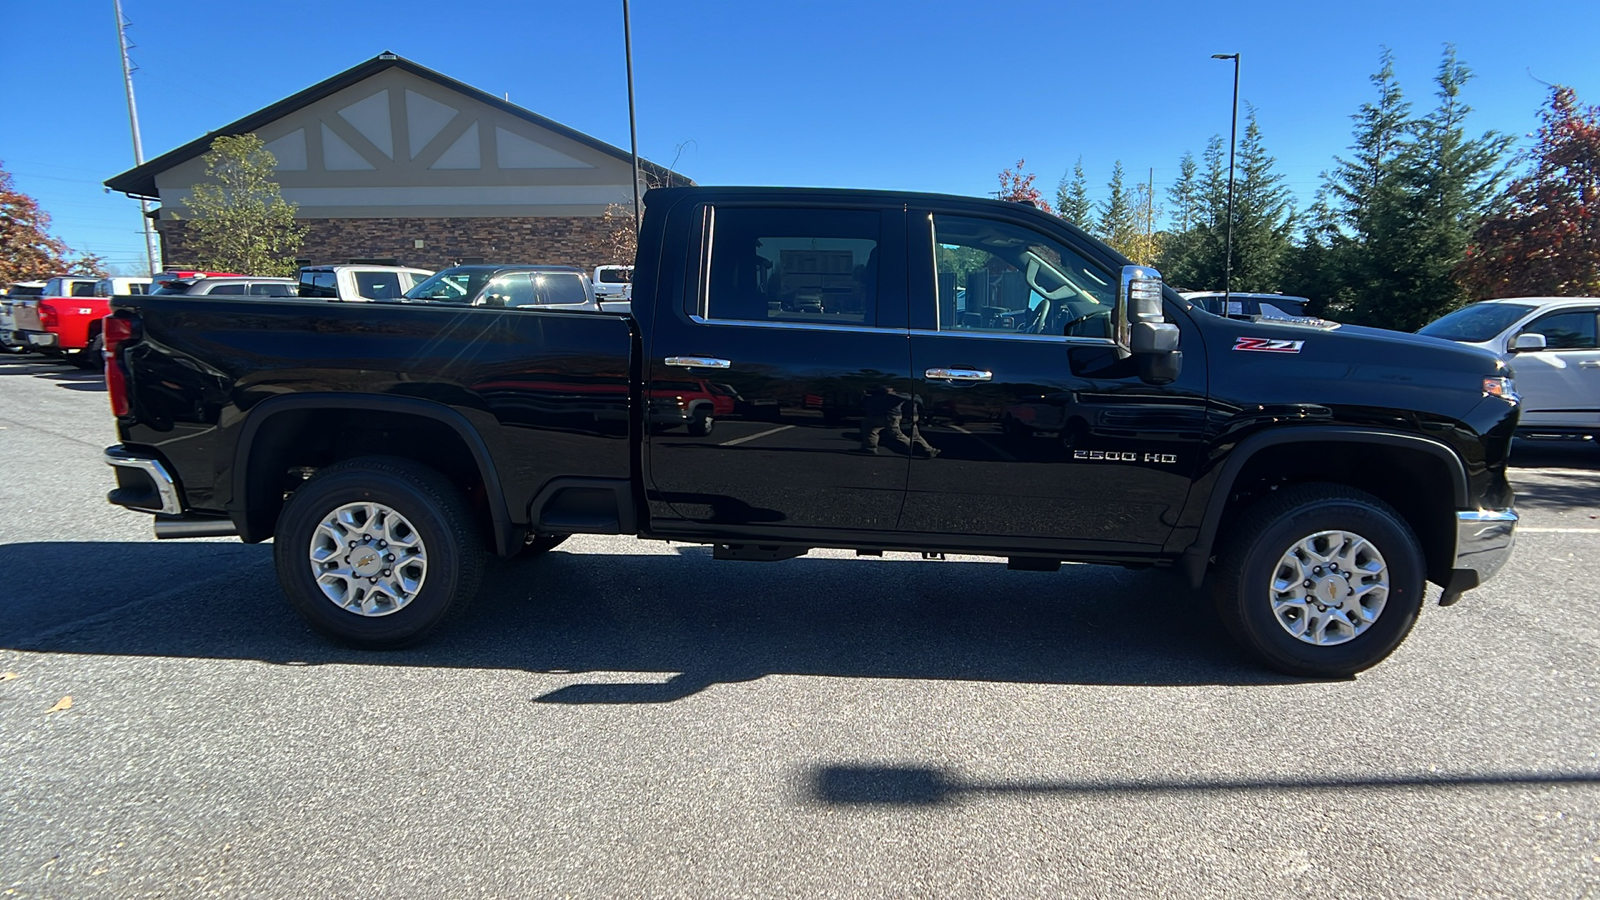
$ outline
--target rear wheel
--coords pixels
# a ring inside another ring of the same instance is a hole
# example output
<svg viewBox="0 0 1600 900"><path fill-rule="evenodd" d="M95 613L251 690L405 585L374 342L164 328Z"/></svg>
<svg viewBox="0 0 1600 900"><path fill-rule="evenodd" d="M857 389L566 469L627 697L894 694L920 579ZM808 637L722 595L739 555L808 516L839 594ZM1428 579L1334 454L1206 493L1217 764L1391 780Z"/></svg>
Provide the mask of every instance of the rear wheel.
<svg viewBox="0 0 1600 900"><path fill-rule="evenodd" d="M87 370L93 369L104 364L103 349L104 345L103 336L96 334L91 340L86 348L77 352L70 360L78 367Z"/></svg>
<svg viewBox="0 0 1600 900"><path fill-rule="evenodd" d="M694 412L687 426L688 432L694 436L708 436L714 428L714 418L710 412L702 409Z"/></svg>
<svg viewBox="0 0 1600 900"><path fill-rule="evenodd" d="M484 540L468 512L462 494L438 472L406 459L367 456L324 468L291 495L278 519L273 552L279 581L290 604L319 632L364 650L398 648L420 641L449 616L461 613L477 591L485 561Z"/></svg>
<svg viewBox="0 0 1600 900"><path fill-rule="evenodd" d="M1215 597L1221 620L1238 642L1273 669L1296 676L1347 677L1379 663L1402 643L1417 619L1424 595L1424 562L1419 543L1405 519L1376 497L1341 485L1313 484L1284 488L1241 513L1217 560Z"/></svg>

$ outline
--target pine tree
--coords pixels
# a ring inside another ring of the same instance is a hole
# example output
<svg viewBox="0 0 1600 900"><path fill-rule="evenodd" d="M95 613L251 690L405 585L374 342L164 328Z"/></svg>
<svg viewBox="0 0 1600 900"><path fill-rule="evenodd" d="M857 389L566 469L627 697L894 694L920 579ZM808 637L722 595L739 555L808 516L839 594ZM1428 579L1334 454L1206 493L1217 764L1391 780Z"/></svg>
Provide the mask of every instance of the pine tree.
<svg viewBox="0 0 1600 900"><path fill-rule="evenodd" d="M1291 237L1297 218L1289 191L1283 184L1283 176L1273 171L1275 160L1264 147L1255 109L1248 106L1246 130L1239 145L1235 195L1231 290L1245 292L1269 292L1279 290L1283 267L1291 247Z"/></svg>
<svg viewBox="0 0 1600 900"><path fill-rule="evenodd" d="M1490 217L1478 229L1458 275L1474 296L1600 295L1600 106L1581 107L1572 88L1555 86L1543 111L1537 144L1526 156L1530 170L1507 186L1500 212Z"/></svg>
<svg viewBox="0 0 1600 900"><path fill-rule="evenodd" d="M1467 137L1464 123L1471 109L1460 98L1461 88L1472 78L1470 70L1456 59L1453 46L1447 45L1436 78L1438 106L1424 117L1412 120L1394 157L1392 186L1377 191L1371 203L1371 228L1357 269L1367 276L1355 286L1351 311L1356 322L1411 331L1462 305L1467 296L1455 277L1472 234L1491 208L1506 171L1502 162L1511 139L1490 130L1475 138Z"/></svg>
<svg viewBox="0 0 1600 900"><path fill-rule="evenodd" d="M196 257L191 262L200 268L257 275L293 275L294 261L307 229L294 222L294 206L283 201L278 183L270 181L277 161L255 134L218 137L203 157L208 181L196 184L186 204L193 214L186 221L185 236Z"/></svg>
<svg viewBox="0 0 1600 900"><path fill-rule="evenodd" d="M1196 224L1200 195L1200 188L1196 178L1198 167L1191 152L1185 152L1179 162L1179 178L1168 191L1168 196L1173 206L1173 223L1175 231L1180 234L1188 231Z"/></svg>
<svg viewBox="0 0 1600 900"><path fill-rule="evenodd" d="M1203 155L1204 172L1195 188L1191 227L1171 236L1162 248L1157 265L1166 281L1181 289L1197 291L1222 290L1226 258L1226 219L1228 184L1225 144L1220 136L1212 136Z"/></svg>
<svg viewBox="0 0 1600 900"><path fill-rule="evenodd" d="M1081 155L1073 168L1070 179L1065 173L1057 187L1058 210L1061 218L1090 232L1095 230L1092 206L1088 196Z"/></svg>
<svg viewBox="0 0 1600 900"><path fill-rule="evenodd" d="M1134 243L1143 233L1141 217L1135 214L1131 195L1124 185L1125 174L1122 163L1119 159L1114 166L1112 175L1108 184L1109 196L1097 206L1097 236L1118 251L1131 258L1135 249Z"/></svg>

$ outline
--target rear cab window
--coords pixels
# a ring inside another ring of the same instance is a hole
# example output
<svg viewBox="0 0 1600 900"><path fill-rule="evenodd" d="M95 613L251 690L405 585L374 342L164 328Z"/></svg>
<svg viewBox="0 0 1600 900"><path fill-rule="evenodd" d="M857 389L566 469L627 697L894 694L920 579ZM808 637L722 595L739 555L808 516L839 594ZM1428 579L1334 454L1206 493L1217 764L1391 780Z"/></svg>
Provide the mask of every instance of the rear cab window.
<svg viewBox="0 0 1600 900"><path fill-rule="evenodd" d="M704 320L848 326L875 325L876 319L881 213L870 210L721 206L706 208L708 258L703 254L704 275L696 314Z"/></svg>

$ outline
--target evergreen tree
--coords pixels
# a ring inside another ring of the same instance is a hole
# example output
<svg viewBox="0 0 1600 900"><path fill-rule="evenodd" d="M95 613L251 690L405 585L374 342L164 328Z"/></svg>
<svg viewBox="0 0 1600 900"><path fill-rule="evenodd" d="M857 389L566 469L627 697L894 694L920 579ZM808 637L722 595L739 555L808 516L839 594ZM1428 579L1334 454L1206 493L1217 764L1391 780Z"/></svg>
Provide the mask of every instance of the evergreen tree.
<svg viewBox="0 0 1600 900"><path fill-rule="evenodd" d="M1179 162L1179 178L1167 192L1173 207L1173 224L1175 232L1180 234L1188 231L1196 224L1200 195L1200 188L1197 178L1198 167L1191 152L1185 152Z"/></svg>
<svg viewBox="0 0 1600 900"><path fill-rule="evenodd" d="M1474 296L1600 295L1600 106L1581 107L1572 88L1555 86L1543 112L1537 145L1528 153L1529 171L1508 185L1501 211L1487 219L1474 235L1473 245L1458 274Z"/></svg>
<svg viewBox="0 0 1600 900"><path fill-rule="evenodd" d="M1204 173L1196 188L1191 228L1172 235L1162 248L1157 265L1165 280L1182 290L1202 291L1219 290L1223 288L1226 256L1226 217L1228 186L1225 145L1220 136L1212 136L1203 155Z"/></svg>
<svg viewBox="0 0 1600 900"><path fill-rule="evenodd" d="M278 184L270 180L277 161L255 134L217 137L203 159L209 181L196 184L186 204L193 214L186 222L185 235L196 257L189 262L199 268L259 275L291 275L295 272L294 261L307 229L294 222L294 206L283 201Z"/></svg>
<svg viewBox="0 0 1600 900"><path fill-rule="evenodd" d="M1353 285L1351 316L1356 322L1411 331L1463 304L1467 298L1455 275L1473 233L1491 208L1506 170L1502 161L1512 139L1489 130L1475 139L1466 135L1465 120L1471 110L1460 98L1461 89L1473 76L1456 58L1453 46L1447 45L1436 78L1438 105L1428 115L1410 122L1392 163L1392 184L1376 192L1371 204L1372 226L1355 269L1366 276Z"/></svg>
<svg viewBox="0 0 1600 900"><path fill-rule="evenodd" d="M1124 184L1125 175L1122 163L1119 159L1114 166L1112 175L1108 184L1109 196L1097 206L1097 236L1124 255L1132 259L1135 241L1143 236L1142 208L1137 215L1133 207L1132 196Z"/></svg>
<svg viewBox="0 0 1600 900"><path fill-rule="evenodd" d="M1087 193L1086 179L1080 155L1072 171L1070 181L1068 175L1064 174L1057 188L1058 210L1061 218L1090 232L1095 231L1092 206Z"/></svg>
<svg viewBox="0 0 1600 900"><path fill-rule="evenodd" d="M1297 218L1289 191L1283 184L1283 175L1272 170L1276 160L1265 151L1254 107L1248 107L1247 126L1239 146L1235 193L1231 290L1245 292L1270 292L1279 290L1283 267L1291 247L1291 237Z"/></svg>

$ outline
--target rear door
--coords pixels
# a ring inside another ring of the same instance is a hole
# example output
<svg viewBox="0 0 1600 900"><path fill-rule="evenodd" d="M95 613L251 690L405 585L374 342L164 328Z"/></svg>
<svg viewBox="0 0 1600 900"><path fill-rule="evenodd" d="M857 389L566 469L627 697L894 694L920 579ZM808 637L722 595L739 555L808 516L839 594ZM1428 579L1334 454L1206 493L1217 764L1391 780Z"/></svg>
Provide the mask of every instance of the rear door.
<svg viewBox="0 0 1600 900"><path fill-rule="evenodd" d="M668 234L690 234L687 248L666 250L689 261L681 276L659 285L646 366L648 501L656 525L705 530L737 528L740 535L767 533L804 539L807 530L890 531L897 527L910 458L903 453L861 453L860 408L865 391L881 385L902 391L909 387L903 206L866 203L847 207L765 201L682 204L672 210ZM710 395L677 385L721 383L746 401L742 408L764 410L760 418L731 414L708 421L689 407Z"/></svg>
<svg viewBox="0 0 1600 900"><path fill-rule="evenodd" d="M1517 352L1512 360L1516 384L1523 403L1521 426L1600 427L1600 335L1597 330L1600 307L1556 310L1536 318L1520 329L1518 333L1537 333L1546 336L1545 350Z"/></svg>
<svg viewBox="0 0 1600 900"><path fill-rule="evenodd" d="M1117 545L1138 553L1164 541L1186 500L1205 422L1205 356L1200 336L1185 314L1168 303L1168 318L1179 324L1186 361L1179 381L1157 388L1138 379L1134 360L1119 358L1112 329L1118 271L1090 248L1075 247L1069 236L1020 219L913 209L909 215L912 368L925 415L917 428L940 455L912 462L901 530L983 536L1011 548L1082 547L1113 553Z"/></svg>

